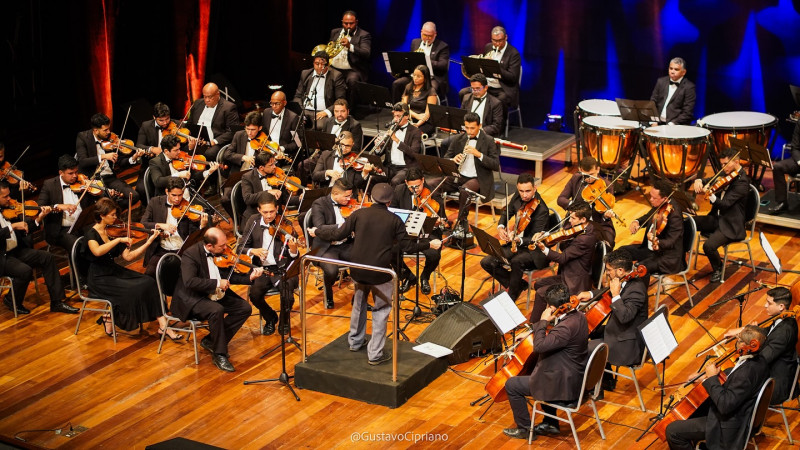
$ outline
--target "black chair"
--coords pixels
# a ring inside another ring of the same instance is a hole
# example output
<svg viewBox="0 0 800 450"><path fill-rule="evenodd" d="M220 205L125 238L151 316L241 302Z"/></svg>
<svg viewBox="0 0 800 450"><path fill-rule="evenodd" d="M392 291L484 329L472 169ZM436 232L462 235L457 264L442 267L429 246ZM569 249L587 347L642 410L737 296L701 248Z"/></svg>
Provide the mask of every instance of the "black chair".
<svg viewBox="0 0 800 450"><path fill-rule="evenodd" d="M651 276L655 277L657 289L656 294L656 299L654 309L658 309L662 287L667 285L680 284L685 285L690 303L694 307L689 285L689 281L686 275L689 270L695 247L696 234L696 225L691 215L683 214L683 249L686 255L682 264L682 268L679 272L672 274L653 273ZM684 281L673 282L664 280L664 276L677 275L682 277Z"/></svg>
<svg viewBox="0 0 800 450"><path fill-rule="evenodd" d="M169 330L186 332L191 334L193 340L195 359L195 364L199 364L199 357L197 345L197 336L196 332L198 328L207 328L207 322L196 320L189 320L185 322L188 326L175 326L182 321L177 317L171 315L168 311L167 297L172 298L178 280L180 276L181 266L181 257L174 253L167 253L161 257L157 265L156 272L156 279L161 302L162 313L168 323L161 336L157 352L160 354L166 336Z"/></svg>
<svg viewBox="0 0 800 450"><path fill-rule="evenodd" d="M110 313L112 328L112 336L115 344L117 335L114 319L113 306L109 300L105 299L94 298L84 294L81 288L82 284L80 278L80 274L86 271L82 269L86 266L81 254L84 248L84 237L79 237L74 244L70 254L70 264L73 269L72 272L75 278L75 283L79 297L82 301L74 334L78 334L84 311L94 311L102 313ZM87 306L88 303L100 303L106 306L102 308Z"/></svg>
<svg viewBox="0 0 800 450"><path fill-rule="evenodd" d="M247 206L245 203L241 189L241 180L233 186L231 193L231 202L233 225L234 232L236 233L237 238L241 237L240 226L243 219L242 215Z"/></svg>

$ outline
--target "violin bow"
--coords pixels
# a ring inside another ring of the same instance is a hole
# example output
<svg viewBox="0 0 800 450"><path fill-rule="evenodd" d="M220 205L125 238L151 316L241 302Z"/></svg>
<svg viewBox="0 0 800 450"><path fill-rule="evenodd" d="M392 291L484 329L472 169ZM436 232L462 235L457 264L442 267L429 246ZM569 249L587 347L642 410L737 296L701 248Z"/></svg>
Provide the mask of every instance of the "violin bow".
<svg viewBox="0 0 800 450"><path fill-rule="evenodd" d="M121 144L121 141L129 118L132 105L129 105L124 123L121 131L117 142L115 152L117 155L117 160L114 164L115 166L120 163L119 162L119 156Z"/></svg>
<svg viewBox="0 0 800 450"><path fill-rule="evenodd" d="M275 226L276 230L271 241L269 245L266 249L268 255L271 250L276 238L277 234L281 232L280 226L285 216L285 214L288 208L284 207L284 208L276 223L273 220L273 223L267 226ZM282 257L286 246L286 242L284 240L284 246L281 250L280 256ZM260 221L257 218L256 222Z"/></svg>
<svg viewBox="0 0 800 450"><path fill-rule="evenodd" d="M703 186L703 190L707 190L722 174L724 171L724 164L721 169L713 176L711 177L707 183ZM740 154L741 154L741 150L740 150L729 160L736 160L738 159Z"/></svg>
<svg viewBox="0 0 800 450"><path fill-rule="evenodd" d="M236 246L234 250L236 255L236 258L227 277L227 281L231 282L230 281L231 276L235 272L235 268L238 264L241 259L241 254L238 250L238 246L241 238L243 242L247 242L250 238L255 227L255 225L258 220L256 220L251 227L247 230L246 238L243 236L237 239Z"/></svg>
<svg viewBox="0 0 800 450"><path fill-rule="evenodd" d="M177 221L179 223L185 216L187 214L192 203L197 197L199 195L199 191L201 190L207 179L208 178L204 178L201 184L189 201L189 203L187 207L180 216Z"/></svg>
<svg viewBox="0 0 800 450"><path fill-rule="evenodd" d="M28 150L30 149L30 145L28 145L25 149L15 161L14 163L10 165L9 170L0 177L0 181L5 180L7 177L11 170L15 169L17 164Z"/></svg>
<svg viewBox="0 0 800 450"><path fill-rule="evenodd" d="M650 213L642 223L640 223L640 228L643 223L647 223L657 212L663 206L669 202L669 201L675 193L677 189L673 189L671 193L667 196L664 203L658 207L653 207L651 212Z"/></svg>
<svg viewBox="0 0 800 450"><path fill-rule="evenodd" d="M132 193L129 193L128 217L127 226L127 228L128 248L131 248L131 244L130 240L131 236L131 226L132 220L131 222L132 206Z"/></svg>

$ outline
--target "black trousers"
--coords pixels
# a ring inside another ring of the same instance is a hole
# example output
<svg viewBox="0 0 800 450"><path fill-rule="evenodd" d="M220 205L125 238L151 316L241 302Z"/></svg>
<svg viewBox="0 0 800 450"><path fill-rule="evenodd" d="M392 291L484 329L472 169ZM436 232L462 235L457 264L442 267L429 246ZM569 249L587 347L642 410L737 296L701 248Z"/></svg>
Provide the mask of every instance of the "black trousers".
<svg viewBox="0 0 800 450"><path fill-rule="evenodd" d="M76 235L68 233L69 227L62 227L60 231L57 235L46 237L46 241L49 245L58 247L62 248L69 254L71 252L75 242L79 238ZM73 230L74 234L80 232L80 230Z"/></svg>
<svg viewBox="0 0 800 450"><path fill-rule="evenodd" d="M278 321L278 316L274 309L266 302L265 297L268 291L274 287L278 287L279 281L276 277L262 276L253 281L250 290L249 298L251 302L259 311L265 321ZM298 277L294 277L285 281L288 285L289 298L283 298L283 294L281 294L281 303L287 304L288 309L292 309L294 302L293 292L299 284Z"/></svg>
<svg viewBox="0 0 800 450"><path fill-rule="evenodd" d="M719 222L718 217L707 215L705 216L696 216L695 219L698 231L704 234L708 234L708 238L703 242L703 251L709 260L713 271L718 271L724 269L722 266L722 260L718 248L735 241L726 237L719 229Z"/></svg>
<svg viewBox="0 0 800 450"><path fill-rule="evenodd" d="M424 264L423 269L420 273L420 278L423 280L429 280L431 274L435 271L439 264L441 257L441 249L437 250L432 248L428 248L420 252L424 257ZM402 278L405 279L406 277L414 275L414 272L410 269L406 263L406 258L403 258L401 270L403 271ZM436 239L441 239L440 237Z"/></svg>
<svg viewBox="0 0 800 450"><path fill-rule="evenodd" d="M323 282L324 286L325 300L331 302L333 301L333 285L336 281L339 275L340 266L326 263L320 263L320 267L323 272ZM352 248L352 242L346 242L339 245L331 245L320 257L350 261L350 252Z"/></svg>
<svg viewBox="0 0 800 450"><path fill-rule="evenodd" d="M6 255L4 268L0 276L9 276L13 278L12 288L18 305L21 305L30 283L33 279L33 267L41 270L48 290L51 304L63 302L65 298L64 287L52 254L44 251L17 247Z"/></svg>
<svg viewBox="0 0 800 450"><path fill-rule="evenodd" d="M666 428L666 437L670 449L675 450L693 450L697 442L705 439L706 419L708 418L704 416L685 420L676 421L669 424Z"/></svg>
<svg viewBox="0 0 800 450"><path fill-rule="evenodd" d="M522 291L523 272L526 270L537 269L541 269L547 266L547 261L545 255L539 250L531 251L526 248L519 248L517 253L512 253L509 245L503 247L504 255L510 264L510 269L505 268L501 260L493 256L487 256L482 259L480 263L482 268L491 276L496 279L503 286L507 287L509 295L514 301L518 298Z"/></svg>
<svg viewBox="0 0 800 450"><path fill-rule="evenodd" d="M215 353L228 355L228 344L249 317L253 308L243 299L228 288L223 298L217 301L207 300L200 300L191 310L190 317L208 321L210 332L209 336Z"/></svg>
<svg viewBox="0 0 800 450"><path fill-rule="evenodd" d="M517 427L527 429L531 429L531 413L528 409L528 406L526 398L531 396L529 380L531 376L516 376L510 378L506 383L505 389L508 395L509 403ZM552 418L543 415L542 423L548 423L557 427L559 426L559 420ZM557 410L551 406L547 405L540 405L542 410L549 414L556 415Z"/></svg>
<svg viewBox="0 0 800 450"><path fill-rule="evenodd" d="M792 157L773 163L773 178L775 189L775 203L787 202L787 189L786 175L795 175L800 173L800 166Z"/></svg>
<svg viewBox="0 0 800 450"><path fill-rule="evenodd" d="M465 207L469 200L469 194L465 191L460 191L459 187L463 186L475 192L480 192L480 185L477 178L465 177L461 176L456 179L454 176L447 176L446 180L442 186L442 192L452 192L459 191L459 212L458 221L468 218L469 213L469 209ZM433 177L427 183L432 186L438 186L445 177Z"/></svg>
<svg viewBox="0 0 800 450"><path fill-rule="evenodd" d="M151 245L156 245L156 249L153 254L148 261L145 262L145 274L155 279L156 279L156 271L158 263L162 256L169 253L177 253L177 251L171 251L167 250L160 246L158 239Z"/></svg>

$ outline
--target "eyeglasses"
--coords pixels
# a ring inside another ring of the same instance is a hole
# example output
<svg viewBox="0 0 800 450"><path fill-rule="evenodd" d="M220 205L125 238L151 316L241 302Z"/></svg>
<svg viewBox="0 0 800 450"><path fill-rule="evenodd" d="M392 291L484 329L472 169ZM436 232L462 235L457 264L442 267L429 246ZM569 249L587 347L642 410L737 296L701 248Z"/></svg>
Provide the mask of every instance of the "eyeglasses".
<svg viewBox="0 0 800 450"><path fill-rule="evenodd" d="M494 39L496 38L491 38L491 42L496 43L500 43L505 42L506 38L504 37L505 38Z"/></svg>
<svg viewBox="0 0 800 450"><path fill-rule="evenodd" d="M281 102L270 102L269 105L272 106L276 106L281 105L283 104L282 100Z"/></svg>

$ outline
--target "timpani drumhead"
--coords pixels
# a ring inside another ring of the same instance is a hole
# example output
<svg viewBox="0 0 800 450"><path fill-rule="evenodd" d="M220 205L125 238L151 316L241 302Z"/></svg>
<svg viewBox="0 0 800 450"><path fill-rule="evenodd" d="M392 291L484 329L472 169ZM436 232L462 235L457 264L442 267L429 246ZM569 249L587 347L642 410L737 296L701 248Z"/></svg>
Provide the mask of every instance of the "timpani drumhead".
<svg viewBox="0 0 800 450"><path fill-rule="evenodd" d="M759 112L747 111L732 111L727 112L712 114L703 118L698 121L699 124L713 128L727 129L740 128L754 128L761 127L775 123L777 118L769 114Z"/></svg>
<svg viewBox="0 0 800 450"><path fill-rule="evenodd" d="M617 116L590 116L583 119L584 123L596 128L614 130L622 130L637 129L639 124L636 121L624 120Z"/></svg>
<svg viewBox="0 0 800 450"><path fill-rule="evenodd" d="M581 101L578 105L579 108L589 114L601 116L620 116L621 114L615 101L600 99L590 99Z"/></svg>
<svg viewBox="0 0 800 450"><path fill-rule="evenodd" d="M711 133L710 130L703 128L694 126L680 125L659 125L644 129L644 134L651 137L669 140L670 139L685 139L702 138L707 136Z"/></svg>

